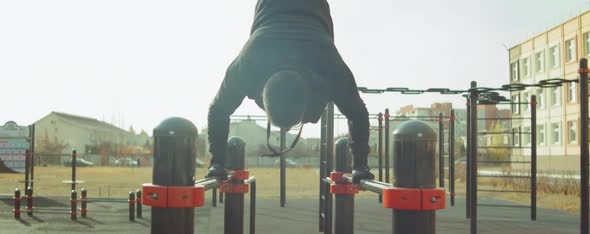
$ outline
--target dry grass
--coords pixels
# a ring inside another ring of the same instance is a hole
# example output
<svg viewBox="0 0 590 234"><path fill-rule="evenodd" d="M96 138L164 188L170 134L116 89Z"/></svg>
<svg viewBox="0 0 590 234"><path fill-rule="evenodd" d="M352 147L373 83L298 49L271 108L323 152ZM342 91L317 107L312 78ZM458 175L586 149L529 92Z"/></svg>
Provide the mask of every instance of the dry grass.
<svg viewBox="0 0 590 234"><path fill-rule="evenodd" d="M77 175L77 180L86 181L76 187L79 189L84 188L88 190L89 197L104 197L126 197L129 191L134 191L141 187L141 183L148 183L152 181L152 168L147 167L141 168L99 167L89 167L85 168L78 168ZM39 167L35 169L35 194L39 196L68 196L71 186L70 184L61 183L65 180L71 180L71 169L64 167ZM319 176L314 169L308 168L288 168L286 173L287 177L287 198L317 198L319 193ZM279 172L278 168L252 168L249 173L256 177L257 185L257 198L279 198L280 182ZM23 183L16 181L25 179L23 174L0 174L0 194L11 194L17 187L22 189L24 187ZM196 170L196 178L203 178L206 172L205 169L200 168ZM368 192L358 194L362 197L374 197L375 195Z"/></svg>

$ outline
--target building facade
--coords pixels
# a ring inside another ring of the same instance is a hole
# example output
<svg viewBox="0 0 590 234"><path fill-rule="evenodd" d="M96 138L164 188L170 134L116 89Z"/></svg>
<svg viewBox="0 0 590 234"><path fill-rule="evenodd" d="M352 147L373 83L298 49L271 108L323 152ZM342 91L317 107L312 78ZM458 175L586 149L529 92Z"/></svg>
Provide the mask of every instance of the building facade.
<svg viewBox="0 0 590 234"><path fill-rule="evenodd" d="M537 107L536 142L532 142L529 133L532 127L529 121L524 119L513 121L513 131L523 133L515 137L513 145L521 147L529 147L533 143L537 144L538 166L540 170L568 170L575 171L579 170L579 99L578 95L579 91L577 83L568 83L561 87L549 88L529 88L525 90L511 93L511 102L522 103L529 103L532 95L537 96ZM578 78L577 72L580 58L590 57L590 12L585 12L549 30L527 40L509 49L509 59L510 83L532 84L552 78L563 78L573 80ZM511 111L514 118L525 118L530 116L530 106L526 104L512 105ZM529 148L525 148L514 154L525 160L530 158L530 152Z"/></svg>

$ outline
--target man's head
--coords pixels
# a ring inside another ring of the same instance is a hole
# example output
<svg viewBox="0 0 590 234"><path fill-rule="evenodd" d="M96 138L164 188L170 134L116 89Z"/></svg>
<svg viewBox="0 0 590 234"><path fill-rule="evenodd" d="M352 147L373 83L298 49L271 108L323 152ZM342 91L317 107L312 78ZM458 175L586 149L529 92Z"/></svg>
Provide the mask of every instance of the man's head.
<svg viewBox="0 0 590 234"><path fill-rule="evenodd" d="M310 89L309 85L300 72L293 70L282 70L273 74L265 84L262 95L264 106L267 116L272 124L283 129L287 130L301 122L303 118L306 109L310 94Z"/></svg>

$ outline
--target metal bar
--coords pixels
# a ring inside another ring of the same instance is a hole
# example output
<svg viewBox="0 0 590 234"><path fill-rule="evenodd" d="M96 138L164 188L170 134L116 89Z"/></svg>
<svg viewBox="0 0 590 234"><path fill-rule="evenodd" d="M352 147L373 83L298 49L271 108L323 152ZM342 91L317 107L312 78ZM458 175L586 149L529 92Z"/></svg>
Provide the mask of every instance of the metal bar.
<svg viewBox="0 0 590 234"><path fill-rule="evenodd" d="M511 132L478 132L479 135L496 134L513 134L517 132L509 131ZM526 134L530 134L533 132L518 132L521 133Z"/></svg>
<svg viewBox="0 0 590 234"><path fill-rule="evenodd" d="M352 234L354 230L354 194L335 194L334 197L335 204L334 221L335 224L334 229L334 233L343 234ZM352 173L352 156L348 145L350 141L346 138L340 138L335 145L336 149L335 172ZM348 184L351 182L338 182L335 184Z"/></svg>
<svg viewBox="0 0 590 234"><path fill-rule="evenodd" d="M286 201L286 155L281 153L280 158L280 207L285 207ZM281 128L280 133L280 151L281 151L285 150L286 146L286 129Z"/></svg>
<svg viewBox="0 0 590 234"><path fill-rule="evenodd" d="M381 195L384 189L394 187L390 184L374 180L360 180L359 185L360 185L362 189L373 192ZM352 176L350 175L343 175L343 178L347 180L348 182L352 182Z"/></svg>
<svg viewBox="0 0 590 234"><path fill-rule="evenodd" d="M470 206L471 202L470 200L471 198L471 137L472 139L471 132L471 112L470 101L469 96L467 96L466 105L466 142L466 186L465 190L466 196L466 217L468 220L471 216L470 212L471 212Z"/></svg>
<svg viewBox="0 0 590 234"><path fill-rule="evenodd" d="M482 164L486 163L493 164L529 164L532 162L528 161L478 161L478 163Z"/></svg>
<svg viewBox="0 0 590 234"><path fill-rule="evenodd" d="M250 188L250 222L249 233L251 234L255 234L255 230L256 224L255 226L256 212L256 183L255 179L250 181L249 180Z"/></svg>
<svg viewBox="0 0 590 234"><path fill-rule="evenodd" d="M454 156L455 152L454 150L455 142L455 111L451 109L451 116L449 119L449 158L448 162L449 168L449 180L450 198L450 202L451 206L454 206L455 200L455 160Z"/></svg>
<svg viewBox="0 0 590 234"><path fill-rule="evenodd" d="M438 140L439 166L439 176L438 174L439 180L439 187L444 188L444 158L444 131L443 114L439 112L438 121Z"/></svg>
<svg viewBox="0 0 590 234"><path fill-rule="evenodd" d="M514 208L525 208L530 209L530 206L518 205L508 205L492 204L477 204L478 206L487 207L497 207Z"/></svg>
<svg viewBox="0 0 590 234"><path fill-rule="evenodd" d="M531 95L531 138L531 198L531 220L537 220L537 95Z"/></svg>
<svg viewBox="0 0 590 234"><path fill-rule="evenodd" d="M244 193L235 193L227 192L225 194L226 198L224 208L224 234L242 234L244 231ZM232 137L228 139L227 150L227 164L226 166L228 170L245 170L245 152L246 144L240 137ZM243 184L244 180L238 180L230 179L227 183L234 184Z"/></svg>
<svg viewBox="0 0 590 234"><path fill-rule="evenodd" d="M389 156L390 150L390 122L390 115L389 110L387 107L385 110L385 137L384 136L385 152L384 156L385 158L385 166L384 164L385 170L385 182L388 183L390 182L390 161L389 163L390 154Z"/></svg>
<svg viewBox="0 0 590 234"><path fill-rule="evenodd" d="M478 92L474 89L469 93L470 97L470 109L472 121L470 130L471 132L470 136L474 138L471 142L470 154L471 162L471 190L470 207L471 211L470 226L471 234L477 234L477 148L478 142L476 138L477 132L477 106ZM471 88L477 87L477 83L475 81L471 81Z"/></svg>
<svg viewBox="0 0 590 234"><path fill-rule="evenodd" d="M530 120L530 118L524 117L505 118L499 117L492 117L488 118L477 118L477 120ZM527 103L525 104L529 104L531 103Z"/></svg>
<svg viewBox="0 0 590 234"><path fill-rule="evenodd" d="M490 192L507 193L529 193L532 191L524 190L492 190L482 189L477 190L480 192Z"/></svg>
<svg viewBox="0 0 590 234"><path fill-rule="evenodd" d="M478 146L480 147L476 147L480 149L493 148L498 148L515 149L527 149L532 147L525 147L519 146L521 147L509 146Z"/></svg>
<svg viewBox="0 0 590 234"><path fill-rule="evenodd" d="M382 113L379 113L378 116L378 170L378 180L382 182L383 180L383 160L382 143L383 135L383 118ZM382 203L382 197L380 194L378 198L379 203Z"/></svg>
<svg viewBox="0 0 590 234"><path fill-rule="evenodd" d="M327 115L328 117L326 123L327 124L326 129L326 142L327 146L326 151L326 174L330 173L333 169L334 147L333 149L334 141L334 105L332 102L327 105ZM333 215L332 210L332 196L327 195L325 198L326 205L325 208L326 217L325 222L325 227L324 234L332 234L332 219ZM329 194L330 185L325 182L325 194Z"/></svg>
<svg viewBox="0 0 590 234"><path fill-rule="evenodd" d="M590 232L589 224L590 220L589 209L590 204L589 199L589 178L588 169L589 161L588 128L588 115L589 117L588 108L588 62L586 58L581 58L579 64L579 75L580 97L579 95L580 107L580 172L581 176L580 185L580 189L581 193L580 198L580 232L586 234Z"/></svg>
<svg viewBox="0 0 590 234"><path fill-rule="evenodd" d="M129 193L129 201L128 199L129 207L129 221L134 221L135 219L135 193L131 191Z"/></svg>
<svg viewBox="0 0 590 234"><path fill-rule="evenodd" d="M24 187L26 191L29 187L29 182L30 170L29 170L31 166L30 151L28 148L25 152L25 185Z"/></svg>
<svg viewBox="0 0 590 234"><path fill-rule="evenodd" d="M32 125L31 144L31 149L30 147L31 152L31 156L30 175L30 187L34 189L34 176L35 158L35 128L35 124Z"/></svg>
<svg viewBox="0 0 590 234"><path fill-rule="evenodd" d="M511 175L479 175L478 173L477 177L490 178L531 178L531 176L519 176L513 175L515 176Z"/></svg>
<svg viewBox="0 0 590 234"><path fill-rule="evenodd" d="M318 215L319 221L319 232L323 232L325 228L324 229L325 219L325 202L324 198L326 193L325 189L326 187L322 179L327 176L326 159L326 153L327 147L326 140L327 128L326 130L327 124L327 119L328 117L326 108L322 114L320 125L321 132L320 137L320 162L319 169L320 173L319 182L319 211Z"/></svg>
<svg viewBox="0 0 590 234"><path fill-rule="evenodd" d="M72 165L71 179L72 183L71 186L71 190L76 190L76 177L77 153L75 149L72 152L71 158L72 160L71 165Z"/></svg>
<svg viewBox="0 0 590 234"><path fill-rule="evenodd" d="M87 200L86 201L90 203L128 203L128 198L87 198Z"/></svg>

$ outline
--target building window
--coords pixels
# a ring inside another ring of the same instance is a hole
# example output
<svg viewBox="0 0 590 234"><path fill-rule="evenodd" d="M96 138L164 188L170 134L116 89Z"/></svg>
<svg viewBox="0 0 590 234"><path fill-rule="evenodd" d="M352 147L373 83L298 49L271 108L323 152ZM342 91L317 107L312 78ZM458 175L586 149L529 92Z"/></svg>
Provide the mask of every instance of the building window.
<svg viewBox="0 0 590 234"><path fill-rule="evenodd" d="M567 40L565 44L566 46L566 61L568 62L572 62L576 60L576 46L575 39L569 39L571 40Z"/></svg>
<svg viewBox="0 0 590 234"><path fill-rule="evenodd" d="M520 146L520 132L519 128L513 128L512 130L513 140L514 146Z"/></svg>
<svg viewBox="0 0 590 234"><path fill-rule="evenodd" d="M530 146L531 142L530 131L531 133L531 128L529 127L524 127L523 130L524 131L523 134L523 144L526 146Z"/></svg>
<svg viewBox="0 0 590 234"><path fill-rule="evenodd" d="M541 88L537 90L537 108L544 108L545 106L545 99L544 90L545 89Z"/></svg>
<svg viewBox="0 0 590 234"><path fill-rule="evenodd" d="M518 63L519 62L515 62L510 65L511 67L511 80L513 81L517 81L519 80Z"/></svg>
<svg viewBox="0 0 590 234"><path fill-rule="evenodd" d="M576 101L577 92L576 91L576 83L574 82L570 82L572 83L568 83L568 101L571 103L575 103Z"/></svg>
<svg viewBox="0 0 590 234"><path fill-rule="evenodd" d="M560 124L558 123L552 123L551 126L551 143L554 144L560 144L561 142L561 136Z"/></svg>
<svg viewBox="0 0 590 234"><path fill-rule="evenodd" d="M521 60L522 66L522 76L524 77L528 77L530 74L530 63L529 58L525 58Z"/></svg>
<svg viewBox="0 0 590 234"><path fill-rule="evenodd" d="M535 54L535 68L537 73L544 72L545 62L544 52L542 51Z"/></svg>
<svg viewBox="0 0 590 234"><path fill-rule="evenodd" d="M552 106L556 106L560 104L560 95L561 97L560 87L555 87L553 88L552 89L551 102Z"/></svg>
<svg viewBox="0 0 590 234"><path fill-rule="evenodd" d="M552 47L549 50L550 55L549 60L549 66L552 68L558 68L560 65L560 51L558 46L557 45Z"/></svg>
<svg viewBox="0 0 590 234"><path fill-rule="evenodd" d="M519 95L515 95L513 96L512 97L512 113L517 114L520 112L520 102L519 104L520 100Z"/></svg>
<svg viewBox="0 0 590 234"><path fill-rule="evenodd" d="M586 56L590 56L590 32L586 32L585 34L584 32L584 48L585 54Z"/></svg>
<svg viewBox="0 0 590 234"><path fill-rule="evenodd" d="M523 95L523 99L525 100L527 104L524 105L524 111L529 111L530 109L531 96L530 96L528 92L524 92Z"/></svg>
<svg viewBox="0 0 590 234"><path fill-rule="evenodd" d="M545 143L545 130L544 125L537 125L537 138L536 140L538 145L544 145Z"/></svg>
<svg viewBox="0 0 590 234"><path fill-rule="evenodd" d="M577 122L575 121L569 121L567 122L568 130L568 140L570 144L572 143L576 143L577 141Z"/></svg>

